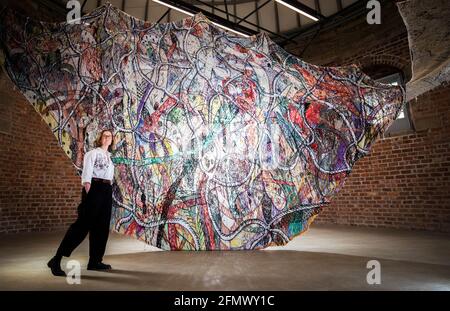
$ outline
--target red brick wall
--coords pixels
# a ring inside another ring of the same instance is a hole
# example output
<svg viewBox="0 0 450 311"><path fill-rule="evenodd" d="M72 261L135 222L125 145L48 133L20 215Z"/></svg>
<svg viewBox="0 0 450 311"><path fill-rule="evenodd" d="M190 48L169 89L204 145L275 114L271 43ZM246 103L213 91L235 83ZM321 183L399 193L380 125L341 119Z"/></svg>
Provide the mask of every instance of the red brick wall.
<svg viewBox="0 0 450 311"><path fill-rule="evenodd" d="M11 233L29 231L47 231L65 228L75 219L77 203L81 194L81 185L75 169L68 158L57 144L56 140L48 127L34 109L18 91L14 91L12 82L3 73L0 77L0 202L0 233Z"/></svg>

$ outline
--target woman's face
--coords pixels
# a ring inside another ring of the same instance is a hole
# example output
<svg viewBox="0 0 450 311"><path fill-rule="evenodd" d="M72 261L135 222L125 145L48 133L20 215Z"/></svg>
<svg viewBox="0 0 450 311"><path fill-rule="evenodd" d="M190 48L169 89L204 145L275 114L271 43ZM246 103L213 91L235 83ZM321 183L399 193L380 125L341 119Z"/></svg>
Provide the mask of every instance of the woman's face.
<svg viewBox="0 0 450 311"><path fill-rule="evenodd" d="M110 146L112 143L112 133L109 131L104 131L102 135L101 140L102 146Z"/></svg>

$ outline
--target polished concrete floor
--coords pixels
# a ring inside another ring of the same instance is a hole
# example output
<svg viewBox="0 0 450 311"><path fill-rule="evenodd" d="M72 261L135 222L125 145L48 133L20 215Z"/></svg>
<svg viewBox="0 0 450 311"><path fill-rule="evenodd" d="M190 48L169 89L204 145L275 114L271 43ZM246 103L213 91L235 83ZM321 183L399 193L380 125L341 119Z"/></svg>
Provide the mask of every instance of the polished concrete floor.
<svg viewBox="0 0 450 311"><path fill-rule="evenodd" d="M65 277L53 277L46 265L65 232L0 235L0 290L446 290L450 290L450 235L430 232L312 224L311 229L285 246L256 251L200 252L164 252L130 238L111 232L104 261L111 264L114 269L108 272L86 271L88 239L75 251L70 259L80 260L81 266L81 284L68 284ZM367 263L370 259L380 262L381 284L368 285L367 280ZM69 259L65 258L62 263L64 268Z"/></svg>

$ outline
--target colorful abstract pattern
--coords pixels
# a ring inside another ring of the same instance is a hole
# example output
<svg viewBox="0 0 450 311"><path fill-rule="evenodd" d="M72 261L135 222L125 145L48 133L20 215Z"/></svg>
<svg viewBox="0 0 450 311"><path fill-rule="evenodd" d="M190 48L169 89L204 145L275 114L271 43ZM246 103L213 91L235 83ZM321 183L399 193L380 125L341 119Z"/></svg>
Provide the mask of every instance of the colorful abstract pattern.
<svg viewBox="0 0 450 311"><path fill-rule="evenodd" d="M83 17L81 24L40 22L6 11L1 18L1 37L4 69L52 130L61 146L77 168L81 166L84 153L90 149L98 132L105 128L113 128L116 144L112 159L116 166L111 229L166 250L225 250L258 249L273 245L283 245L305 230L343 184L356 160L368 153L371 145L396 117L404 101L403 88L374 82L355 65L340 67L323 67L310 64L288 53L263 33L247 38L231 34L214 25L202 14L171 23L157 24L137 19L107 3Z"/></svg>

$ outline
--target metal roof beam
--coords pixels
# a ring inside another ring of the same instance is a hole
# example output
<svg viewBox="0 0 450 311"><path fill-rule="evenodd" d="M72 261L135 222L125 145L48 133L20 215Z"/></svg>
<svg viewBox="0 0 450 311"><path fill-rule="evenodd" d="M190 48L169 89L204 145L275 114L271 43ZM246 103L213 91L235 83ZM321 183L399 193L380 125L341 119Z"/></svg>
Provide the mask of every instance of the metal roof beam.
<svg viewBox="0 0 450 311"><path fill-rule="evenodd" d="M238 22L236 23L239 24L243 21L246 21L246 19L263 7L268 4L268 3L272 1L273 0L267 0L267 1L262 4L263 5L258 6L252 11L249 13ZM256 1L255 2L256 4Z"/></svg>
<svg viewBox="0 0 450 311"><path fill-rule="evenodd" d="M291 40L286 36L281 34L279 34L261 26L259 28L264 31L273 35L284 39L289 41L293 43L297 43L295 41ZM231 17L235 17L236 18L241 22L243 21L254 27L258 27L259 26L242 18L233 14L230 14ZM195 1L207 6L210 7L210 5L209 4L199 0L195 0ZM239 23L231 23L232 25L236 25L240 27L244 27L239 25ZM203 12L204 10L194 6L197 10L199 10ZM226 12L222 10L217 8L215 9L221 12ZM177 1L176 2L182 3L185 1ZM221 18L221 17L214 15L212 15L218 17L216 18ZM257 33L252 30L249 30L255 33ZM208 11L207 13L211 15Z"/></svg>

